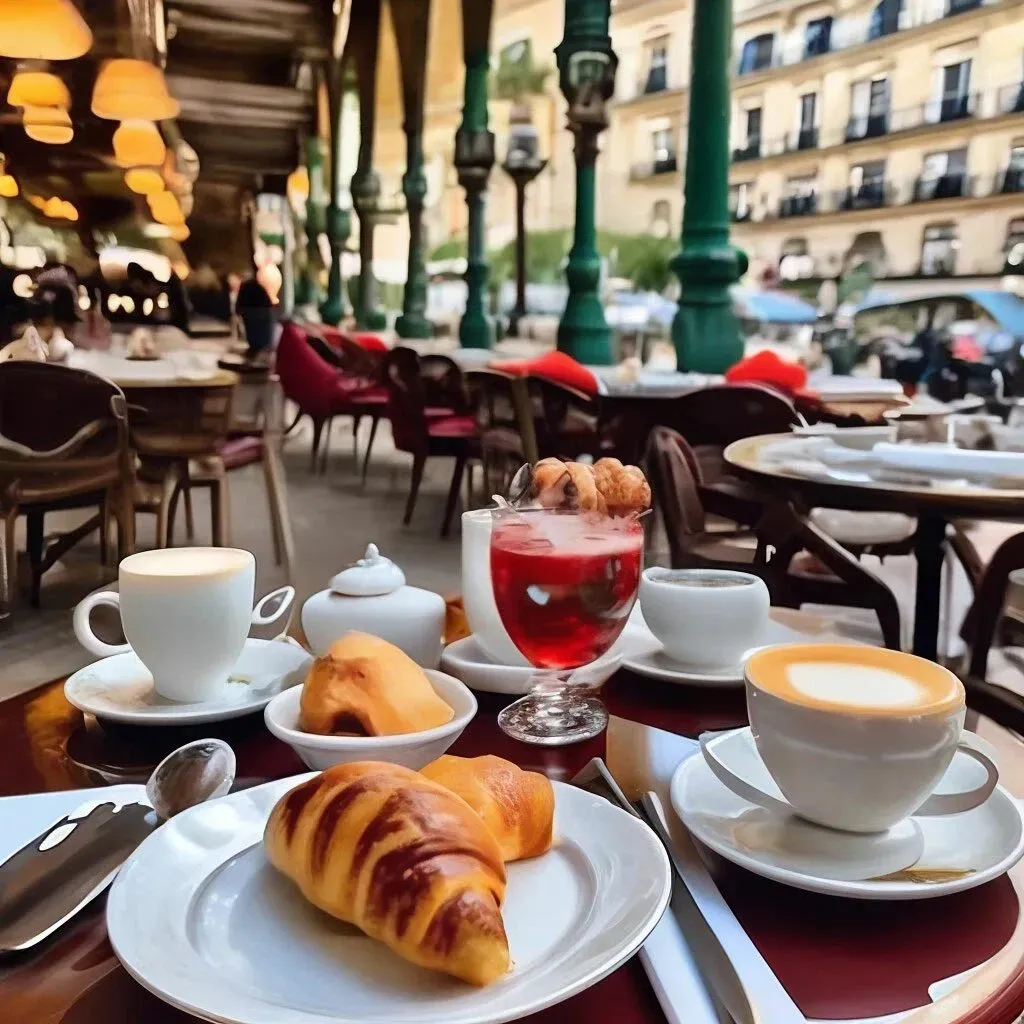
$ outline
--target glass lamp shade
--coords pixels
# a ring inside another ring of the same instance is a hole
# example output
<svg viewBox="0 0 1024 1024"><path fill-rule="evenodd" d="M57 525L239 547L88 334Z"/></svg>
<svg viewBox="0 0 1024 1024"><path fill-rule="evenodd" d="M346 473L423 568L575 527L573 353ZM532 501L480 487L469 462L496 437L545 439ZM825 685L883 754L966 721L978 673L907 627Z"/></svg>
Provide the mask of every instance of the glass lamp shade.
<svg viewBox="0 0 1024 1024"><path fill-rule="evenodd" d="M0 197L5 198L14 198L18 196L19 192L19 188L16 179L11 175L5 173L0 175Z"/></svg>
<svg viewBox="0 0 1024 1024"><path fill-rule="evenodd" d="M0 0L0 56L29 60L70 60L80 57L88 51L92 44L92 33L71 0Z"/></svg>
<svg viewBox="0 0 1024 1024"><path fill-rule="evenodd" d="M96 116L107 119L156 121L176 117L180 109L179 104L169 95L163 73L158 67L146 61L132 58L117 58L107 61L101 68L94 87L91 109Z"/></svg>
<svg viewBox="0 0 1024 1024"><path fill-rule="evenodd" d="M158 129L152 121L142 120L129 120L122 123L113 135L113 143L116 162L121 168L154 167L162 164L166 154L166 147Z"/></svg>
<svg viewBox="0 0 1024 1024"><path fill-rule="evenodd" d="M153 168L130 168L124 174L125 185L133 192L145 196L151 196L164 191L164 181L160 172Z"/></svg>
<svg viewBox="0 0 1024 1024"><path fill-rule="evenodd" d="M23 123L26 134L31 139L44 143L58 145L69 143L75 137L67 109L59 107L25 107L23 117Z"/></svg>
<svg viewBox="0 0 1024 1024"><path fill-rule="evenodd" d="M151 213L154 219L159 223L170 226L183 225L184 217L177 199L172 193L165 191L148 197Z"/></svg>
<svg viewBox="0 0 1024 1024"><path fill-rule="evenodd" d="M70 94L63 81L58 77L48 72L36 71L17 71L11 83L7 97L9 105L17 107L60 107L66 109L70 108Z"/></svg>

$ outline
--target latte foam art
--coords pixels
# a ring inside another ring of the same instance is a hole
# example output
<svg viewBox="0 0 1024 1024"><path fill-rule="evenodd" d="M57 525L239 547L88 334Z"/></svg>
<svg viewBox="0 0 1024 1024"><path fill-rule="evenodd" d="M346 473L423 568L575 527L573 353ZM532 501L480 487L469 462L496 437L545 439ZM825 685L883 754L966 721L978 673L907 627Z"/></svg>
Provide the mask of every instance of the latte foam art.
<svg viewBox="0 0 1024 1024"><path fill-rule="evenodd" d="M881 667L837 662L818 662L802 661L787 665L788 680L793 689L803 696L820 702L857 708L908 707L926 703L931 695L928 687L905 675Z"/></svg>

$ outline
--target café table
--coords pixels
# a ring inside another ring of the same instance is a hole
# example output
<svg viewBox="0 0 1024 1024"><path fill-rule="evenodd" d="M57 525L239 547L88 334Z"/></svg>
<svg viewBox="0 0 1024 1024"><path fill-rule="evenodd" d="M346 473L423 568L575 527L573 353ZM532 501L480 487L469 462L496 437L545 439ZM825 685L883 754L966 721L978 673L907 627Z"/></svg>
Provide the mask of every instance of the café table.
<svg viewBox="0 0 1024 1024"><path fill-rule="evenodd" d="M918 519L913 551L917 562L913 638L913 653L937 661L942 578L948 523L955 518L1024 521L1024 489L962 484L939 478L915 484L898 479L853 481L810 472L800 462L784 463L770 456L771 447L793 435L773 434L742 439L725 448L724 458L736 474L751 481L770 494L792 503L800 513L818 507L880 512L899 512Z"/></svg>
<svg viewBox="0 0 1024 1024"><path fill-rule="evenodd" d="M718 859L708 860L722 892L751 938L808 1019L917 1024L1013 1024L1024 1011L1024 918L1021 911L1024 871L1020 865L1010 874L971 891L936 899L896 903L845 900L798 891L751 875ZM305 771L295 754L266 731L261 714L192 730L131 730L87 720L65 701L59 679L0 704L0 796L142 781L167 751L200 735L218 735L236 750L241 786ZM102 897L42 946L0 964L0 1020L21 1024L180 1024L195 1019L152 996L121 968L106 937ZM613 715L686 736L745 723L742 690L685 688L648 680L622 671L605 686L604 697ZM665 1018L636 956L598 984L562 1004L527 1018L530 1024L664 1024ZM605 750L606 737L562 748L527 746L507 738L497 727L495 717L506 697L480 694L480 712L450 752L466 756L495 753L557 779L567 779ZM998 751L1004 785L1018 797L1024 796L1024 745L1018 735L982 717L977 729ZM636 729L613 719L610 743Z"/></svg>

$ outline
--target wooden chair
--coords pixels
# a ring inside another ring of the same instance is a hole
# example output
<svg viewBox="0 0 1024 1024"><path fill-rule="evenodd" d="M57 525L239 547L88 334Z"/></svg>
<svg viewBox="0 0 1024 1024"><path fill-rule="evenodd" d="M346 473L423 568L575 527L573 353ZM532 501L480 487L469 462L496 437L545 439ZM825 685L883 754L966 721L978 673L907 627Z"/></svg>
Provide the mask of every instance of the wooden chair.
<svg viewBox="0 0 1024 1024"><path fill-rule="evenodd" d="M665 427L656 427L649 438L646 463L655 506L662 516L669 544L671 565L676 568L729 568L752 572L765 579L775 604L797 608L806 603L869 608L877 614L887 648L901 648L900 611L895 597L885 584L839 545L784 502L762 503L756 529L745 525L714 529L703 501L702 470L695 453L679 433ZM795 556L806 550L827 567L828 575L803 572L794 563Z"/></svg>
<svg viewBox="0 0 1024 1024"><path fill-rule="evenodd" d="M228 436L217 445L216 453L190 461L187 484L190 490L200 487L210 490L212 507L225 510L229 507L227 473L258 463L263 467L276 565L284 565L288 580L293 578L295 550L287 504L286 484L278 453L283 426L283 395L278 377L265 366L261 372L254 370L242 373L234 395ZM172 543L178 499L185 491L180 483L170 503L168 534Z"/></svg>
<svg viewBox="0 0 1024 1024"><path fill-rule="evenodd" d="M26 515L28 556L31 568L31 603L38 608L42 575L72 546L111 517L118 522L118 548L121 558L135 550L133 502L134 458L130 449L127 404L121 388L91 372L50 364L10 361L0 365L0 514L4 522L4 579L8 594L0 593L0 604L9 603L17 592L17 556L14 529L19 515ZM44 517L48 511L95 506L100 514L45 547ZM101 557L106 558L105 533L101 533Z"/></svg>
<svg viewBox="0 0 1024 1024"><path fill-rule="evenodd" d="M463 475L469 461L480 457L479 429L474 415L428 416L424 382L417 353L408 347L397 347L387 354L385 366L389 397L387 409L396 449L413 455L412 477L403 522L407 526L413 514L426 462L430 457L449 457L455 460L441 531L441 537L447 537L458 499Z"/></svg>
<svg viewBox="0 0 1024 1024"><path fill-rule="evenodd" d="M602 437L598 403L592 396L567 385L536 375L530 375L527 381L533 411L538 452L540 458L553 457L575 459L582 455L599 458L605 449Z"/></svg>
<svg viewBox="0 0 1024 1024"><path fill-rule="evenodd" d="M472 410L462 369L450 356L435 354L420 355L420 370L424 383L424 399L430 416L455 415L468 415Z"/></svg>
<svg viewBox="0 0 1024 1024"><path fill-rule="evenodd" d="M481 368L468 371L465 375L466 386L478 421L483 480L484 497L488 502L493 494L507 495L512 476L528 461L517 408L515 392L516 379L501 370Z"/></svg>

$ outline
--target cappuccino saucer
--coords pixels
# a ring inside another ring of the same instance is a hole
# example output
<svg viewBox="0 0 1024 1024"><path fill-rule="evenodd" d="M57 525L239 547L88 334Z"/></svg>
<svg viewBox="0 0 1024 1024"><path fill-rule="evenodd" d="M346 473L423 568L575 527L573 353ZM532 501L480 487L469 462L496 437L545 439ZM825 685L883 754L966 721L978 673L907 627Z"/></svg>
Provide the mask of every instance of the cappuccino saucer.
<svg viewBox="0 0 1024 1024"><path fill-rule="evenodd" d="M249 638L229 677L221 685L220 692L209 700L195 703L177 703L158 696L154 689L152 676L134 652L104 658L74 673L65 683L64 696L73 706L100 719L136 726L178 726L222 721L261 711L278 693L303 682L313 657L299 645L289 641Z"/></svg>
<svg viewBox="0 0 1024 1024"><path fill-rule="evenodd" d="M624 656L622 667L643 676L673 683L712 688L742 685L744 681L744 663L749 656L763 647L795 643L812 643L822 639L801 632L769 618L764 637L764 643L745 651L741 660L732 665L712 668L683 663L666 654L661 643L645 625L646 642L639 644Z"/></svg>
<svg viewBox="0 0 1024 1024"><path fill-rule="evenodd" d="M860 834L835 831L799 818L763 808L738 796L719 781L699 751L678 766L671 783L671 806L695 838L725 859L756 874L799 889L850 898L894 901L932 898L975 888L1004 874L1024 856L1024 812L1021 804L999 785L983 805L954 816L910 818L883 833ZM717 757L734 771L768 792L779 792L757 752L750 728L743 728L714 739ZM977 765L968 757L958 752L938 789L962 789L972 778Z"/></svg>

